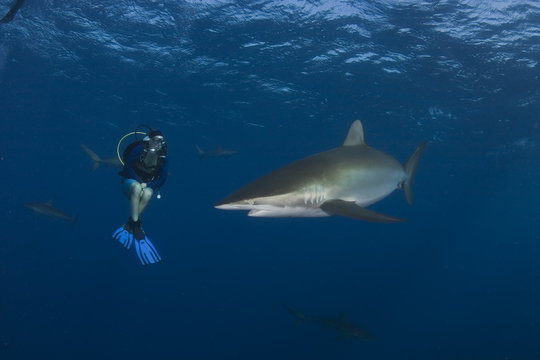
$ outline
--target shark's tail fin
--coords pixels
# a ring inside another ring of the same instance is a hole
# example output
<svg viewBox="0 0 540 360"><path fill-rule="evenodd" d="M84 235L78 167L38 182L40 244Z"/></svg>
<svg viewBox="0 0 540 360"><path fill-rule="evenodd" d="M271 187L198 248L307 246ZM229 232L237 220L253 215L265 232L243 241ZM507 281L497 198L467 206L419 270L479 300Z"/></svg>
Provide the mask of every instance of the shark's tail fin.
<svg viewBox="0 0 540 360"><path fill-rule="evenodd" d="M199 157L201 158L205 156L205 152L197 145L194 146L196 147Z"/></svg>
<svg viewBox="0 0 540 360"><path fill-rule="evenodd" d="M94 152L86 146L82 144L81 143L81 148L83 149L93 162L92 166L92 170L94 171L98 168L101 161L101 158Z"/></svg>
<svg viewBox="0 0 540 360"><path fill-rule="evenodd" d="M428 142L423 142L417 147L415 151L404 165L406 174L407 174L407 178L404 182L402 186L407 201L410 205L412 202L412 193L411 186L414 176L415 171L419 160Z"/></svg>

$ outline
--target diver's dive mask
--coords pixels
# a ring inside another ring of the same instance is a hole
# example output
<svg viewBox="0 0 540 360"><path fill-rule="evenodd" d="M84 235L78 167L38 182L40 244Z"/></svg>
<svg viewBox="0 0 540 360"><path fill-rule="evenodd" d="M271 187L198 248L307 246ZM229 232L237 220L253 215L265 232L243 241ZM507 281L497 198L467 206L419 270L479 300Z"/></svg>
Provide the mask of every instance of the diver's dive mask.
<svg viewBox="0 0 540 360"><path fill-rule="evenodd" d="M163 136L158 135L149 139L148 144L148 151L153 152L158 152L162 150L164 145L164 140Z"/></svg>
<svg viewBox="0 0 540 360"><path fill-rule="evenodd" d="M161 155L161 151L163 150L165 144L164 137L160 135L155 136L151 137L148 136L143 139L143 141L147 142L146 150L143 159L142 158L144 165L148 168L154 168L157 166L158 160Z"/></svg>

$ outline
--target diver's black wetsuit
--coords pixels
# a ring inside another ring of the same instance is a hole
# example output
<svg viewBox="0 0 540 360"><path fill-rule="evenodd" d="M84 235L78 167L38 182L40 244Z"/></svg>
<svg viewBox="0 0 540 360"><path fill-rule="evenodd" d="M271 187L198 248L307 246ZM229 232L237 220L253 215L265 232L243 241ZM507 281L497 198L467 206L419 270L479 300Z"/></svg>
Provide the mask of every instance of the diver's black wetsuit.
<svg viewBox="0 0 540 360"><path fill-rule="evenodd" d="M155 190L163 186L167 178L168 172L168 161L166 157L160 157L157 168L152 171L145 169L141 161L142 156L145 148L142 144L138 144L127 154L124 167L120 175L126 179L133 179L141 183L147 183L147 186Z"/></svg>

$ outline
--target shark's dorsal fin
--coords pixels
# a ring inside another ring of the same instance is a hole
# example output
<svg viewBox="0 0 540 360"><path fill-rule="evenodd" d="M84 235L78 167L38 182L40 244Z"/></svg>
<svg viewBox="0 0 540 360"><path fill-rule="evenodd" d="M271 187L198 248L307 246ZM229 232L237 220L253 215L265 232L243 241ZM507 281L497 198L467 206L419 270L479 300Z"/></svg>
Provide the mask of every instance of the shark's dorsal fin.
<svg viewBox="0 0 540 360"><path fill-rule="evenodd" d="M343 144L343 146L354 146L365 145L364 138L364 133L362 124L359 120L355 120L350 127L348 134Z"/></svg>

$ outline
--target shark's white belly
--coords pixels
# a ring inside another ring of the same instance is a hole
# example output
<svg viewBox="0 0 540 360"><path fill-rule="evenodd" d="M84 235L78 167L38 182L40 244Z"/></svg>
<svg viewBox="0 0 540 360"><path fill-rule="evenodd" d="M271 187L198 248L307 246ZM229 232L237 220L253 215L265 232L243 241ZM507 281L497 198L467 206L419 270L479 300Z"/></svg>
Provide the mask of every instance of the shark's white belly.
<svg viewBox="0 0 540 360"><path fill-rule="evenodd" d="M404 170L400 167L389 169L381 169L381 171L372 171L368 172L357 170L349 171L341 176L338 181L323 183L313 183L291 193L254 199L243 204L235 204L219 206L223 209L250 210L248 215L258 217L322 217L330 215L320 209L320 205L328 200L337 199L354 202L358 205L364 207L374 203L384 198L394 191L406 178Z"/></svg>
<svg viewBox="0 0 540 360"><path fill-rule="evenodd" d="M321 217L330 216L325 212L317 207L300 207L296 206L292 207L288 206L282 206L265 205L261 206L256 206L248 212L248 216L259 217Z"/></svg>

